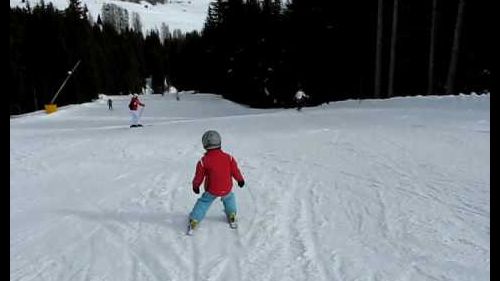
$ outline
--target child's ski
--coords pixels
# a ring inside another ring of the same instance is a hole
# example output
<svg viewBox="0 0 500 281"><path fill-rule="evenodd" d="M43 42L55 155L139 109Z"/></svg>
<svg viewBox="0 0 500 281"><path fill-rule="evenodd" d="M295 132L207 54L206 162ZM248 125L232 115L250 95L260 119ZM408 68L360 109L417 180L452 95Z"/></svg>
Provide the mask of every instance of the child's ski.
<svg viewBox="0 0 500 281"><path fill-rule="evenodd" d="M238 225L237 224L236 217L236 213L232 213L227 216L227 217L230 228L235 229L237 229Z"/></svg>
<svg viewBox="0 0 500 281"><path fill-rule="evenodd" d="M229 222L229 224L230 228L235 229L239 228L238 227L238 226L237 222Z"/></svg>
<svg viewBox="0 0 500 281"><path fill-rule="evenodd" d="M194 229L192 228L190 227L192 226L188 226L188 231L187 229L186 235L190 236L194 235L193 234Z"/></svg>

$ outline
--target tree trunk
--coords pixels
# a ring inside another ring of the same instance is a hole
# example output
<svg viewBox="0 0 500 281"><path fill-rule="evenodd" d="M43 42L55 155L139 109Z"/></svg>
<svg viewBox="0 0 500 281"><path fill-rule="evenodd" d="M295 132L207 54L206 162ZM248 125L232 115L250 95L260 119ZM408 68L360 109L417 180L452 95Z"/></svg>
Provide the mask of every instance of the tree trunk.
<svg viewBox="0 0 500 281"><path fill-rule="evenodd" d="M33 91L34 97L34 109L35 111L38 110L38 104L36 94L36 90L34 87Z"/></svg>
<svg viewBox="0 0 500 281"><path fill-rule="evenodd" d="M437 6L437 0L433 0L432 7L432 18L431 23L430 42L429 53L428 74L428 87L427 92L428 94L432 94L434 89L433 90L434 80L434 60L435 44L436 28Z"/></svg>
<svg viewBox="0 0 500 281"><path fill-rule="evenodd" d="M390 57L389 78L388 93L388 97L392 97L393 95L394 76L395 66L396 44L397 36L398 14L398 4L399 0L394 0L393 9L393 16L392 27L391 36Z"/></svg>
<svg viewBox="0 0 500 281"><path fill-rule="evenodd" d="M382 40L383 18L383 0L378 0L378 12L377 27L376 56L375 71L374 92L375 98L380 98L381 76L381 66L382 44Z"/></svg>
<svg viewBox="0 0 500 281"><path fill-rule="evenodd" d="M446 94L453 94L455 90L454 88L455 84L455 79L457 68L459 50L460 42L460 38L463 21L463 15L465 3L465 0L459 0L458 10L457 14L457 18L454 33L453 44L451 54L450 64L449 66L446 84Z"/></svg>

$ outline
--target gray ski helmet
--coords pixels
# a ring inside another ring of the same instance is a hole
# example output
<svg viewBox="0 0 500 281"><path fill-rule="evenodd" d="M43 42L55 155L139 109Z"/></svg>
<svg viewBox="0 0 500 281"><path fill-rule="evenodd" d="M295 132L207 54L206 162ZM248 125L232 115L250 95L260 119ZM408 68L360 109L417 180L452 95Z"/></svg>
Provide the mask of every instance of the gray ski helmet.
<svg viewBox="0 0 500 281"><path fill-rule="evenodd" d="M209 130L204 133L202 137L202 143L204 148L208 150L209 149L220 148L221 146L221 138L218 132L213 130Z"/></svg>

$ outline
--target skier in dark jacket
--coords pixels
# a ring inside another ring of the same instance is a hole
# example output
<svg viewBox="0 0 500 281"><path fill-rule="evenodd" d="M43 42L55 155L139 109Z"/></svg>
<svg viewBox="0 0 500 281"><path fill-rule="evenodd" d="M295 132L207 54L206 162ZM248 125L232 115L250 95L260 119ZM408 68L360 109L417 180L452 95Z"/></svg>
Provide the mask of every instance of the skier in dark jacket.
<svg viewBox="0 0 500 281"><path fill-rule="evenodd" d="M299 89L296 93L294 97L297 106L297 110L300 112L305 103L305 100L310 97L309 96L305 94L303 90L300 87Z"/></svg>
<svg viewBox="0 0 500 281"><path fill-rule="evenodd" d="M108 106L108 109L110 110L114 109L112 107L112 100L110 97L107 102Z"/></svg>

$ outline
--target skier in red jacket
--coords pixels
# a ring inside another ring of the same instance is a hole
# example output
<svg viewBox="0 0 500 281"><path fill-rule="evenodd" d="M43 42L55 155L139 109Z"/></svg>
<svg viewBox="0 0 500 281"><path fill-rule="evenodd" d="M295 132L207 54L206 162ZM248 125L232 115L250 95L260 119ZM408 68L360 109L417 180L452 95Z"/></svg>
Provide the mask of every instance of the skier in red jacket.
<svg viewBox="0 0 500 281"><path fill-rule="evenodd" d="M130 127L142 127L142 123L141 125L140 122L141 111L138 110L139 106L145 107L144 106L146 105L140 101L137 94L134 94L130 101L129 106L129 107L131 114L131 123Z"/></svg>
<svg viewBox="0 0 500 281"><path fill-rule="evenodd" d="M233 178L237 181L239 188L243 187L245 183L236 161L233 156L221 150L221 138L218 132L210 130L203 134L202 139L202 143L206 151L203 157L197 162L195 175L191 185L194 193L199 194L200 190L199 188L203 181L205 191L197 201L189 217L188 234L191 234L192 231L204 217L210 206L215 199L220 197L223 203L226 215L229 223L232 228L237 228L236 219L236 201L234 193L232 192Z"/></svg>

